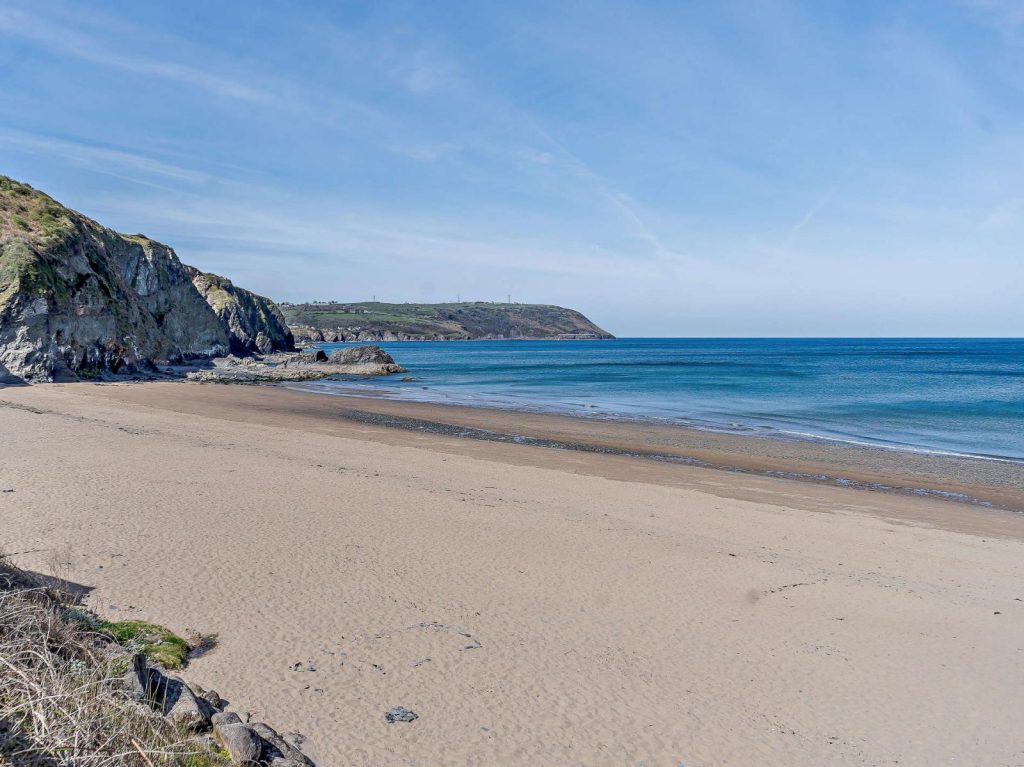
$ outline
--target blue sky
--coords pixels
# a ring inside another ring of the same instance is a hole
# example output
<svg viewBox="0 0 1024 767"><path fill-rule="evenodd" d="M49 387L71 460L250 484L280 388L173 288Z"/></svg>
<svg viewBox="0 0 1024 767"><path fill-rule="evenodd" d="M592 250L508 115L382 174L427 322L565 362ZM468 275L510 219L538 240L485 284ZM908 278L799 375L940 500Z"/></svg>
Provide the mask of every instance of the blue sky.
<svg viewBox="0 0 1024 767"><path fill-rule="evenodd" d="M27 181L116 230L145 233L175 247L182 259L282 301L318 299L417 301L503 298L574 306L619 335L1024 335L1024 3L1005 0L950 2L365 2L80 2L0 0L0 172Z"/></svg>

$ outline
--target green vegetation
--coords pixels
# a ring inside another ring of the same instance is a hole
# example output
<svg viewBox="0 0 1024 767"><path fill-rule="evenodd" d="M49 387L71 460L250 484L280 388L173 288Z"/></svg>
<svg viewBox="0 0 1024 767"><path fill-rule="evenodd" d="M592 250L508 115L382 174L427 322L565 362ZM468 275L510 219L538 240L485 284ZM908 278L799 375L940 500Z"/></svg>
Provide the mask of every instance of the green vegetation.
<svg viewBox="0 0 1024 767"><path fill-rule="evenodd" d="M322 332L325 336L381 337L388 334L401 338L469 339L476 338L566 338L570 337L611 338L609 334L576 311L555 306L508 303L474 302L428 304L392 304L376 302L281 304L280 308L289 324L298 335L312 331Z"/></svg>
<svg viewBox="0 0 1024 767"><path fill-rule="evenodd" d="M227 767L231 762L223 750L206 743L139 704L123 692L118 678L128 669L131 650L105 638L95 627L104 624L127 642L144 641L150 636L149 624L137 622L105 623L76 607L73 595L64 589L44 585L35 576L15 568L0 555L0 765L74 765L78 767Z"/></svg>
<svg viewBox="0 0 1024 767"><path fill-rule="evenodd" d="M60 278L47 255L57 258L63 251L65 240L74 229L74 225L64 208L44 194L25 184L0 176L0 239L6 241L0 253L0 304L19 290L45 296L51 292L59 301L66 292L65 281Z"/></svg>
<svg viewBox="0 0 1024 767"><path fill-rule="evenodd" d="M59 291L63 284L53 267L42 257L36 253L22 240L14 240L7 243L0 252L0 296L20 289L40 295L45 295L49 290Z"/></svg>
<svg viewBox="0 0 1024 767"><path fill-rule="evenodd" d="M98 619L95 624L95 630L110 637L126 647L137 648L146 655L147 659L168 669L179 669L183 666L191 648L188 642L161 626L142 621L130 620L112 622Z"/></svg>
<svg viewBox="0 0 1024 767"><path fill-rule="evenodd" d="M65 611L65 618L76 623L84 629L110 638L130 652L142 652L148 660L169 669L179 669L183 667L192 648L189 642L160 625L137 620L109 621L98 617L90 611L75 607Z"/></svg>
<svg viewBox="0 0 1024 767"><path fill-rule="evenodd" d="M75 228L65 208L48 196L25 184L0 175L0 235L9 234L28 235L37 240L52 243L62 240Z"/></svg>

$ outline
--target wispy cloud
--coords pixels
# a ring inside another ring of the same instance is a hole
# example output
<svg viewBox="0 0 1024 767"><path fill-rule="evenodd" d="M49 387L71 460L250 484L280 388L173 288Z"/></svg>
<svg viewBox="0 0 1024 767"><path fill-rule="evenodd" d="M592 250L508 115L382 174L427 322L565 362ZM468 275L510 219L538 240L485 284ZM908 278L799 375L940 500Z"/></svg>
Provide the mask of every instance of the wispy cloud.
<svg viewBox="0 0 1024 767"><path fill-rule="evenodd" d="M410 211L354 210L348 202L323 198L304 200L300 211L281 203L249 198L216 200L176 196L173 201L134 199L117 196L95 201L91 214L102 220L118 219L122 226L158 237L165 232L188 232L188 237L166 236L185 261L192 259L205 268L221 268L265 291L273 286L260 284L266 279L249 261L255 254L280 261L280 253L287 253L291 269L300 261L304 270L336 271L342 263L346 270L383 261L399 269L399 262L444 273L467 268L543 274L615 276L621 274L621 259L614 254L539 237L495 237L484 225L475 229L460 219L429 217ZM637 265L636 274L653 268Z"/></svg>
<svg viewBox="0 0 1024 767"><path fill-rule="evenodd" d="M211 174L165 162L131 151L41 135L8 130L0 130L0 146L31 153L61 157L94 170L141 183L147 183L154 178L197 184L203 184L215 179ZM144 178L137 178L140 173Z"/></svg>
<svg viewBox="0 0 1024 767"><path fill-rule="evenodd" d="M833 187L824 195L810 208L805 213L795 225L790 230L785 241L785 246L790 247L794 245L802 230L809 224L810 224L819 212L832 201L837 191L838 187Z"/></svg>
<svg viewBox="0 0 1024 767"><path fill-rule="evenodd" d="M679 268L682 262L693 261L693 257L687 255L666 247L659 236L645 221L631 203L629 196L613 187L605 178L553 136L530 118L533 128L556 153L576 177L584 181L590 190L597 193L607 204L621 216L634 236L649 246L657 264L673 278L680 278ZM544 164L549 164L551 157L551 153L540 153Z"/></svg>
<svg viewBox="0 0 1024 767"><path fill-rule="evenodd" d="M56 54L139 74L150 75L198 87L218 95L250 102L267 103L274 100L274 92L258 83L246 82L175 61L145 56L119 54L109 46L69 26L51 20L38 13L30 13L14 8L2 8L0 12L0 32L26 39Z"/></svg>

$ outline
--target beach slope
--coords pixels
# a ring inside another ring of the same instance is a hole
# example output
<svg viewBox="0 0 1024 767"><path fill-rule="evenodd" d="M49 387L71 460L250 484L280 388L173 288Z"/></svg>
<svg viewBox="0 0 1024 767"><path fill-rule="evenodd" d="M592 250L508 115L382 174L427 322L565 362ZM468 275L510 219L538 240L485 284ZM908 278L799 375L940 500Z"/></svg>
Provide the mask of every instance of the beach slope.
<svg viewBox="0 0 1024 767"><path fill-rule="evenodd" d="M150 383L99 386L85 384L0 388L0 541L20 565L45 572L57 554L98 613L219 635L218 648L190 664L188 677L229 697L233 706L309 736L309 752L321 764L586 765L848 765L1021 764L1024 723L1024 517L965 504L594 453L483 441L338 417L343 398L264 388ZM412 709L420 718L388 725L383 713L395 705Z"/></svg>

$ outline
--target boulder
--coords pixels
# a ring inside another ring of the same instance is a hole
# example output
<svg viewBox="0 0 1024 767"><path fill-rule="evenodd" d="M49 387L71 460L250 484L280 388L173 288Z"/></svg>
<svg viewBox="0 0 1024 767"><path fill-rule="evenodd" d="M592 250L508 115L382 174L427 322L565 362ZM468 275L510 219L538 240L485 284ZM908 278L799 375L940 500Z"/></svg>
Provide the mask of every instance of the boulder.
<svg viewBox="0 0 1024 767"><path fill-rule="evenodd" d="M253 730L263 741L263 758L276 767L313 767L314 763L297 748L289 743L272 728L262 723L258 723L251 726Z"/></svg>
<svg viewBox="0 0 1024 767"><path fill-rule="evenodd" d="M208 690L197 684L193 684L191 687L194 694L199 698L207 702L215 712L223 711L227 704L219 695L215 690Z"/></svg>
<svg viewBox="0 0 1024 767"><path fill-rule="evenodd" d="M259 736L248 726L240 722L232 722L228 723L218 723L215 728L216 737L228 752L233 764L242 765L255 765L259 763L262 752L262 742Z"/></svg>
<svg viewBox="0 0 1024 767"><path fill-rule="evenodd" d="M323 350L319 349L304 351L300 359L301 362L306 363L320 363L328 361L328 356Z"/></svg>
<svg viewBox="0 0 1024 767"><path fill-rule="evenodd" d="M211 722L214 727L215 728L221 725L242 723L240 718L236 712L218 712L211 717Z"/></svg>
<svg viewBox="0 0 1024 767"><path fill-rule="evenodd" d="M377 346L365 346L337 349L332 352L328 360L330 364L341 365L370 364L395 364L394 358Z"/></svg>
<svg viewBox="0 0 1024 767"><path fill-rule="evenodd" d="M140 652L133 655L131 668L122 678L118 688L123 690L135 700L142 702L151 702L155 696L154 682L144 654Z"/></svg>
<svg viewBox="0 0 1024 767"><path fill-rule="evenodd" d="M178 726L197 732L210 728L211 716L215 710L207 701L196 696L191 689L182 680L168 676L163 701L163 712L165 717Z"/></svg>

